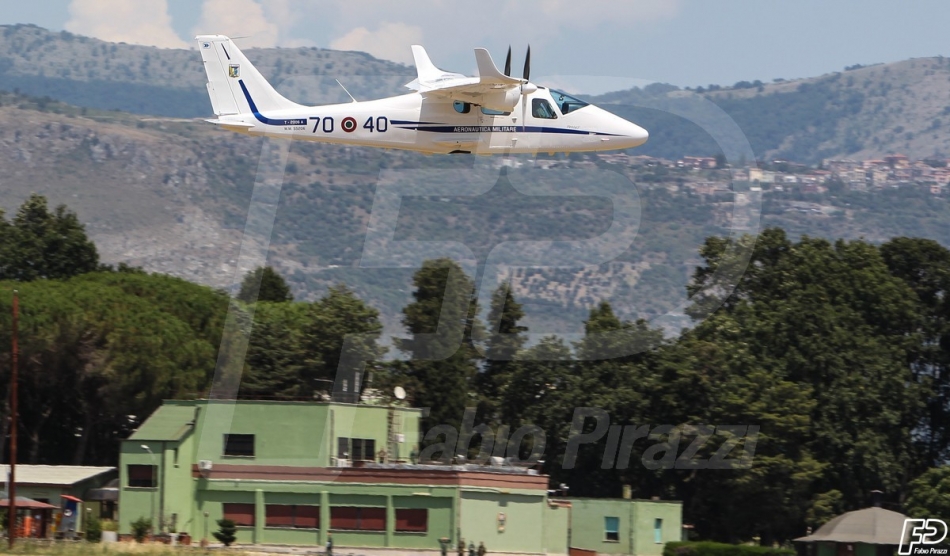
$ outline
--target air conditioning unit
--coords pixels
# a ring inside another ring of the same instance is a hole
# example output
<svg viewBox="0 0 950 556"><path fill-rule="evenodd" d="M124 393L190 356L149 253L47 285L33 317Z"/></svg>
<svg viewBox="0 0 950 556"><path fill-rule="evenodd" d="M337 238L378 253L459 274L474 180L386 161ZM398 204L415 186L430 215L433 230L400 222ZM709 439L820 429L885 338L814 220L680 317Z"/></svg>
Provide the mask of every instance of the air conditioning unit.
<svg viewBox="0 0 950 556"><path fill-rule="evenodd" d="M404 443L405 441L405 435L401 433L397 433L395 436L395 439L397 443Z"/></svg>
<svg viewBox="0 0 950 556"><path fill-rule="evenodd" d="M351 461L348 459L338 458L336 461L336 467L351 467Z"/></svg>
<svg viewBox="0 0 950 556"><path fill-rule="evenodd" d="M210 472L213 466L213 462L210 460L199 460L198 467L201 472Z"/></svg>

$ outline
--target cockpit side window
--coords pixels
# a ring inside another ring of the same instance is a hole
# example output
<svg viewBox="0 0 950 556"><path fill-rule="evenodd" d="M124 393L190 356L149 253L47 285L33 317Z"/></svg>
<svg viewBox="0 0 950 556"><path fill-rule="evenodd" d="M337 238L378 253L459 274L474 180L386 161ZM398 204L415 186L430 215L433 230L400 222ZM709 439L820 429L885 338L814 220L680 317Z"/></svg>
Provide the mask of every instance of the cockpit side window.
<svg viewBox="0 0 950 556"><path fill-rule="evenodd" d="M551 89L550 93L555 103L564 115L582 108L589 105L586 102L561 91Z"/></svg>
<svg viewBox="0 0 950 556"><path fill-rule="evenodd" d="M550 103L544 99L532 99L532 114L535 118L550 119L556 119L557 117L556 113Z"/></svg>
<svg viewBox="0 0 950 556"><path fill-rule="evenodd" d="M461 114L465 114L470 113L471 109L471 104L467 102L459 101L455 100L453 104L455 111Z"/></svg>

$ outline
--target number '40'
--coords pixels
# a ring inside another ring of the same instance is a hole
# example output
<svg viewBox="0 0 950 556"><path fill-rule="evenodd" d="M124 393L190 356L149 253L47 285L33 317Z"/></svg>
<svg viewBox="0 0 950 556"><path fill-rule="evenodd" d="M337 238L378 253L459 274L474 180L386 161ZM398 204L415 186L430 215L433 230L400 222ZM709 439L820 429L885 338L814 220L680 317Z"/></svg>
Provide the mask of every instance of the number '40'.
<svg viewBox="0 0 950 556"><path fill-rule="evenodd" d="M382 133L388 131L388 118L381 116L376 118L370 117L368 118L362 127L369 130L371 132L376 131Z"/></svg>

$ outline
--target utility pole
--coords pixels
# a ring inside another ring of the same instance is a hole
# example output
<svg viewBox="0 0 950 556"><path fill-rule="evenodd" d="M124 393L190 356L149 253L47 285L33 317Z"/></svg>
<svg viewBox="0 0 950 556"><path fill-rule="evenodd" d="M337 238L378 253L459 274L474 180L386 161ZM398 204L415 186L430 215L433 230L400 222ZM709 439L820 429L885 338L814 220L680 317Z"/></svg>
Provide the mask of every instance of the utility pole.
<svg viewBox="0 0 950 556"><path fill-rule="evenodd" d="M18 380L18 323L19 313L18 292L14 290L13 294L12 347L12 361L10 394L11 400L10 464L8 510L8 533L9 547L13 548L16 536L16 492L15 471L17 458L18 398L17 388Z"/></svg>

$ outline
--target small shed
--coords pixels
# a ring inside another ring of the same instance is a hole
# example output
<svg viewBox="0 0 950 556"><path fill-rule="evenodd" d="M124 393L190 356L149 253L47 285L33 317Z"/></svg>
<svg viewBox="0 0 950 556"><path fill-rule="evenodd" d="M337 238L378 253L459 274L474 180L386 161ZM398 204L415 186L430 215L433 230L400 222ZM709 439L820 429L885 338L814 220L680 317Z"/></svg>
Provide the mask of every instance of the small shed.
<svg viewBox="0 0 950 556"><path fill-rule="evenodd" d="M52 512L58 509L58 507L47 503L16 495L16 518L17 536L28 538L46 538L52 519ZM5 509L9 507L9 498L5 497L0 500L0 509Z"/></svg>
<svg viewBox="0 0 950 556"><path fill-rule="evenodd" d="M878 507L872 507L845 513L834 518L823 525L813 534L796 539L795 542L805 543L817 547L808 552L815 556L891 556L895 553L904 533L904 522L907 517L903 514Z"/></svg>
<svg viewBox="0 0 950 556"><path fill-rule="evenodd" d="M105 500L90 500L87 496L91 490L101 488L119 475L116 467L21 464L16 467L16 493L32 500L52 505L56 508L53 512L50 533L62 531L81 531L83 527L82 521L86 514L91 512L103 519L113 519L116 509L116 502ZM0 481L5 483L9 476L10 466L5 464L0 466Z"/></svg>

